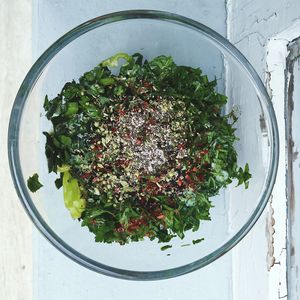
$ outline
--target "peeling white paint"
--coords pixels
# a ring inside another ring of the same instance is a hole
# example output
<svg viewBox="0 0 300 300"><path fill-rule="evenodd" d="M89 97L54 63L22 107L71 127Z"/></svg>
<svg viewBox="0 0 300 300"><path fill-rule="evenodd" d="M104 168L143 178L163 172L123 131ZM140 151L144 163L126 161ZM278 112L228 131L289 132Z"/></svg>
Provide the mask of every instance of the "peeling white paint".
<svg viewBox="0 0 300 300"><path fill-rule="evenodd" d="M300 21L296 21L287 29L270 39L267 46L266 67L266 81L269 88L278 123L280 143L280 154L278 171L276 183L273 192L273 204L275 222L274 227L275 231L274 236L274 250L275 266L270 270L269 281L269 285L272 287L278 286L277 291L271 290L269 300L280 299L287 294L286 261L286 236L287 226L286 222L287 218L286 188L285 184L286 176L286 153L285 118L285 81L286 59L288 55L288 44L300 35Z"/></svg>
<svg viewBox="0 0 300 300"><path fill-rule="evenodd" d="M274 236L273 238L275 231L274 226L275 222L274 215L274 210L272 206L272 199L270 199L266 222L266 234L268 246L267 257L267 267L269 272L275 263L274 250Z"/></svg>
<svg viewBox="0 0 300 300"><path fill-rule="evenodd" d="M289 299L294 300L298 300L300 296L299 293L300 280L298 270L300 263L299 248L300 250L299 228L300 224L299 203L298 199L300 192L300 186L299 182L300 174L298 151L300 148L300 141L299 137L300 123L299 115L300 111L300 104L299 100L300 90L300 37L290 43L288 47L289 53L287 61L286 82L287 80L286 97L287 151L287 182L288 212L287 235L288 241L287 248L288 288Z"/></svg>
<svg viewBox="0 0 300 300"><path fill-rule="evenodd" d="M269 93L272 98L278 121L281 142L280 149L281 153L277 180L273 194L272 207L268 206L259 222L248 235L245 242L233 250L233 257L240 257L240 266L235 266L233 270L234 283L234 299L253 300L273 300L287 298L286 273L286 251L285 247L286 229L285 161L285 122L284 118L285 68L287 54L287 44L292 40L300 35L299 13L300 9L300 1L296 0L285 1L279 0L269 1L251 0L228 0L230 9L227 21L230 41L238 47L265 81ZM267 293L263 296L256 291L263 286ZM253 243L256 247L249 258L249 250ZM261 230L263 218L268 234ZM267 257L265 265L261 263L261 255ZM245 293L249 284L256 288Z"/></svg>

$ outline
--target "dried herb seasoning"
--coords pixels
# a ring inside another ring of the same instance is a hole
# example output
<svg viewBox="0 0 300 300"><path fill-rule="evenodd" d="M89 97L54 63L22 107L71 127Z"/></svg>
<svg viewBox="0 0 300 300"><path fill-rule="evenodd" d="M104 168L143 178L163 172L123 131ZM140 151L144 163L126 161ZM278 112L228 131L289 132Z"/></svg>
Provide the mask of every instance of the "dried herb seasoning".
<svg viewBox="0 0 300 300"><path fill-rule="evenodd" d="M220 112L227 101L227 97L216 92L216 81L209 81L199 68L176 65L170 56L159 56L150 61L144 60L140 54L128 55L124 53L119 53L101 63L92 70L84 74L79 80L66 83L61 92L52 100L45 98L44 106L47 118L53 123L53 131L43 133L46 137L46 152L49 172L61 173L55 183L58 188L63 187L65 204L73 218L77 218L95 234L95 241L108 243L115 242L122 244L132 241L137 241L147 237L151 240L156 239L160 242L168 242L175 236L182 238L187 230L198 230L201 220L210 220L211 197L216 195L236 178L238 186L243 183L247 189L250 177L248 163L243 169L237 165L237 154L233 144L236 140L234 125L237 119L233 112L225 115ZM112 73L112 68L118 66L120 60L124 60L117 75ZM199 243L202 239L193 241L193 244Z"/></svg>

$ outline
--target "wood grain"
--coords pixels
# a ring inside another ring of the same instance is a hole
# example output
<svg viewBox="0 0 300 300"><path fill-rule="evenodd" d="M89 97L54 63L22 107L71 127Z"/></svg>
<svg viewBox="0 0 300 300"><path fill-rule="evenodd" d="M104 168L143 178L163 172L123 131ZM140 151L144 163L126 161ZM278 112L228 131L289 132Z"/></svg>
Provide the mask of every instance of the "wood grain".
<svg viewBox="0 0 300 300"><path fill-rule="evenodd" d="M7 153L7 130L10 112L15 95L20 84L31 64L32 6L31 0L13 0L11 1L0 1L0 35L1 39L0 48L0 144L0 171L1 193L0 209L1 213L0 240L0 299L11 300L27 300L32 299L32 227L30 221L20 203L17 196L11 180L8 164Z"/></svg>

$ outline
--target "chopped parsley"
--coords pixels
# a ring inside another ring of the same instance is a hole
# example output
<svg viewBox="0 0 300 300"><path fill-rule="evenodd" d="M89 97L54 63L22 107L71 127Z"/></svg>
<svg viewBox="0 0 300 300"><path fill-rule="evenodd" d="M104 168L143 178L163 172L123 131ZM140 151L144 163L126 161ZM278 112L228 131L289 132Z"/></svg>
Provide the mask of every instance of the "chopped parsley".
<svg viewBox="0 0 300 300"><path fill-rule="evenodd" d="M53 99L45 98L44 107L47 118L53 123L53 131L44 133L46 140L45 152L48 160L48 171L60 174L55 183L58 188L63 187L65 204L73 218L77 219L95 235L95 241L109 243L116 242L122 244L147 238L166 243L176 236L183 239L187 230L198 231L201 220L210 220L211 197L216 195L234 180L248 188L250 176L248 163L243 169L237 163L237 155L234 144L237 139L234 126L237 119L233 112L223 115L222 110L227 101L227 97L216 92L216 80L210 81L200 68L177 66L170 56L159 56L150 61L144 60L140 54L129 55L124 53L119 53L82 75L79 80L66 83L60 93ZM112 73L111 69L118 66L121 59L123 63L118 74ZM193 244L199 243L203 239L193 240ZM168 245L160 249L165 250L172 246Z"/></svg>
<svg viewBox="0 0 300 300"><path fill-rule="evenodd" d="M166 245L161 247L161 251L164 251L168 249L172 248L172 245Z"/></svg>
<svg viewBox="0 0 300 300"><path fill-rule="evenodd" d="M197 244L203 241L205 239L203 238L199 238L201 239L197 239L192 241L193 245Z"/></svg>
<svg viewBox="0 0 300 300"><path fill-rule="evenodd" d="M40 189L40 188L44 186L39 182L39 176L36 172L33 176L29 177L27 181L27 185L30 191L34 193L35 192Z"/></svg>

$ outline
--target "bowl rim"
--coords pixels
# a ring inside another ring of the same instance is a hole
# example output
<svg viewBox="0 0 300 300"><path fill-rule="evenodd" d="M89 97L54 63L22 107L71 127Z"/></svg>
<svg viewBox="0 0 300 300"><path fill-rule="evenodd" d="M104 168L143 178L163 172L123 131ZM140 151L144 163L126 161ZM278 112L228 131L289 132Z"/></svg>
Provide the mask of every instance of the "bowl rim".
<svg viewBox="0 0 300 300"><path fill-rule="evenodd" d="M275 182L278 165L279 153L279 138L276 117L271 101L263 83L254 69L242 53L225 38L210 28L192 19L176 14L163 11L153 10L127 10L112 13L97 17L85 22L66 33L49 47L37 60L30 69L20 87L16 96L11 112L8 131L8 157L11 174L18 196L22 203L27 213L37 228L50 243L69 258L83 266L99 273L123 279L138 280L157 280L171 278L185 274L201 268L209 264L225 254L241 241L255 224L262 213L267 203L272 191ZM261 96L260 100L264 103L269 123L270 131L270 162L263 190L257 206L247 221L236 234L216 250L198 260L191 263L173 268L156 271L137 271L121 269L102 264L83 255L64 242L47 224L38 212L29 194L22 174L19 151L19 131L23 108L27 98L32 88L46 66L57 53L78 37L96 28L113 23L133 19L146 19L159 20L177 24L199 32L215 42L233 58L238 61Z"/></svg>

